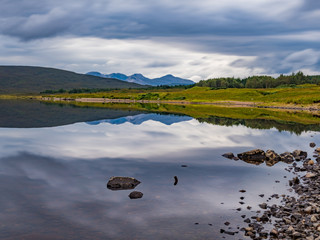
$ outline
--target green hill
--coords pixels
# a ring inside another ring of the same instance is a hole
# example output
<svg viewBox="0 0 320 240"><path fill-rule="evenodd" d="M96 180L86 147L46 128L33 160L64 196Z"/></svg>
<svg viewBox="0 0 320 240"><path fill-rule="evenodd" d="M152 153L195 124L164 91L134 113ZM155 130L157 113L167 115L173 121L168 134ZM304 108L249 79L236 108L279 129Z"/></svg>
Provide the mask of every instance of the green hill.
<svg viewBox="0 0 320 240"><path fill-rule="evenodd" d="M22 66L0 66L0 94L13 94L24 93L22 94L37 93L47 90L67 89L66 90L85 88L137 88L144 87L138 84L130 83L110 78L102 78L63 70L51 68L38 67Z"/></svg>

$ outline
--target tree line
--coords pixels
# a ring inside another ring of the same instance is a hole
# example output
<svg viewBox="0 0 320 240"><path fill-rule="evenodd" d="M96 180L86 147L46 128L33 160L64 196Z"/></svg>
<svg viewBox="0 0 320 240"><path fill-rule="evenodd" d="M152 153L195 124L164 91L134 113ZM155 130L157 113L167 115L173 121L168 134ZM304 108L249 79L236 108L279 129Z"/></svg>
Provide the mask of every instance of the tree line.
<svg viewBox="0 0 320 240"><path fill-rule="evenodd" d="M214 89L229 88L263 88L290 87L294 87L295 85L306 84L320 84L320 75L310 76L305 75L300 71L289 75L285 75L281 74L279 77L275 78L271 76L253 76L241 79L232 77L233 78L217 78L199 81L195 86L206 87L210 87Z"/></svg>

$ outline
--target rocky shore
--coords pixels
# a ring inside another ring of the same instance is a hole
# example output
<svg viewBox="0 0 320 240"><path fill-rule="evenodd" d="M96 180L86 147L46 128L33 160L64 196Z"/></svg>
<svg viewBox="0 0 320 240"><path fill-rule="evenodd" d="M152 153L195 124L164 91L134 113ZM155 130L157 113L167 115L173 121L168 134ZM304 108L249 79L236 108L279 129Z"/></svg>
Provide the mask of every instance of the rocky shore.
<svg viewBox="0 0 320 240"><path fill-rule="evenodd" d="M248 217L242 214L244 225L239 231L235 232L222 229L219 231L223 234L234 235L243 233L246 236L252 239L295 239L320 240L320 152L320 148L316 148L314 152L313 159L307 157L307 152L300 150L278 154L271 150L264 151L260 149L257 149L235 155L231 153L222 154L225 157L236 160L242 160L248 163L258 165L265 162L267 166L271 166L280 161L288 163L287 171L293 173L294 177L288 180L289 190L293 195L284 195L274 194L269 197L267 201L259 204L260 210L256 211L252 216ZM279 204L269 204L270 199L279 199ZM310 147L314 148L316 143L310 143ZM261 193L260 198L265 196Z"/></svg>

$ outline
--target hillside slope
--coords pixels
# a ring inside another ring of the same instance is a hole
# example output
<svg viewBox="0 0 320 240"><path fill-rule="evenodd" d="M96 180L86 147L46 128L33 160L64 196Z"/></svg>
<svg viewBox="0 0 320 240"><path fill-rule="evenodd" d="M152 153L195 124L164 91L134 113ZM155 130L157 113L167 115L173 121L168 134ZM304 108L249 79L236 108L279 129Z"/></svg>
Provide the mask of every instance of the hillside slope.
<svg viewBox="0 0 320 240"><path fill-rule="evenodd" d="M68 90L76 88L139 88L143 86L134 83L130 83L115 79L109 78L103 78L95 76L86 75L58 69L41 67L19 66L0 66L0 94L29 93L38 93L45 90L57 90L62 88Z"/></svg>

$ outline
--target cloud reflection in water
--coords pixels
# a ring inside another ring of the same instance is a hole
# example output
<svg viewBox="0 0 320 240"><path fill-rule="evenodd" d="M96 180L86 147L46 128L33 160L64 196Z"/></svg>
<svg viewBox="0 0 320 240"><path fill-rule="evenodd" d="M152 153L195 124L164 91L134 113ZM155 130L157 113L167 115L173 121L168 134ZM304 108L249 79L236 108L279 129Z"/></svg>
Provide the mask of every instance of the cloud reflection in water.
<svg viewBox="0 0 320 240"><path fill-rule="evenodd" d="M31 129L0 129L0 179L1 196L0 201L0 220L3 224L0 239L29 237L29 239L57 239L62 236L66 239L99 239L103 238L124 239L132 238L143 239L162 239L166 238L191 239L195 236L206 239L221 237L218 232L226 220L236 224L241 222L241 213L249 214L245 210L240 213L232 209L239 207L239 189L246 188L245 202L255 207L261 200L257 195L263 193L267 195L286 192L284 175L290 175L283 170L285 164L279 163L273 167L250 165L240 161L234 161L221 157L222 153L231 151L235 153L257 147L264 149L272 148L278 152L291 151L296 148L307 149L310 141L319 141L319 137L310 132L298 136L285 132L279 132L275 129L267 130L250 129L242 126L231 127L217 126L192 120L167 125L150 120L138 125L127 123L116 125L105 123L90 125L83 123L51 128ZM127 176L134 177L143 182L135 189L144 193L143 199L131 200L127 197L130 191L111 191L106 188L106 182L110 176ZM173 176L178 176L179 182L177 186L173 185ZM187 168L182 168L181 164L188 164ZM280 185L273 181L280 180ZM199 222L199 227L193 224ZM210 227L208 223L215 225Z"/></svg>

